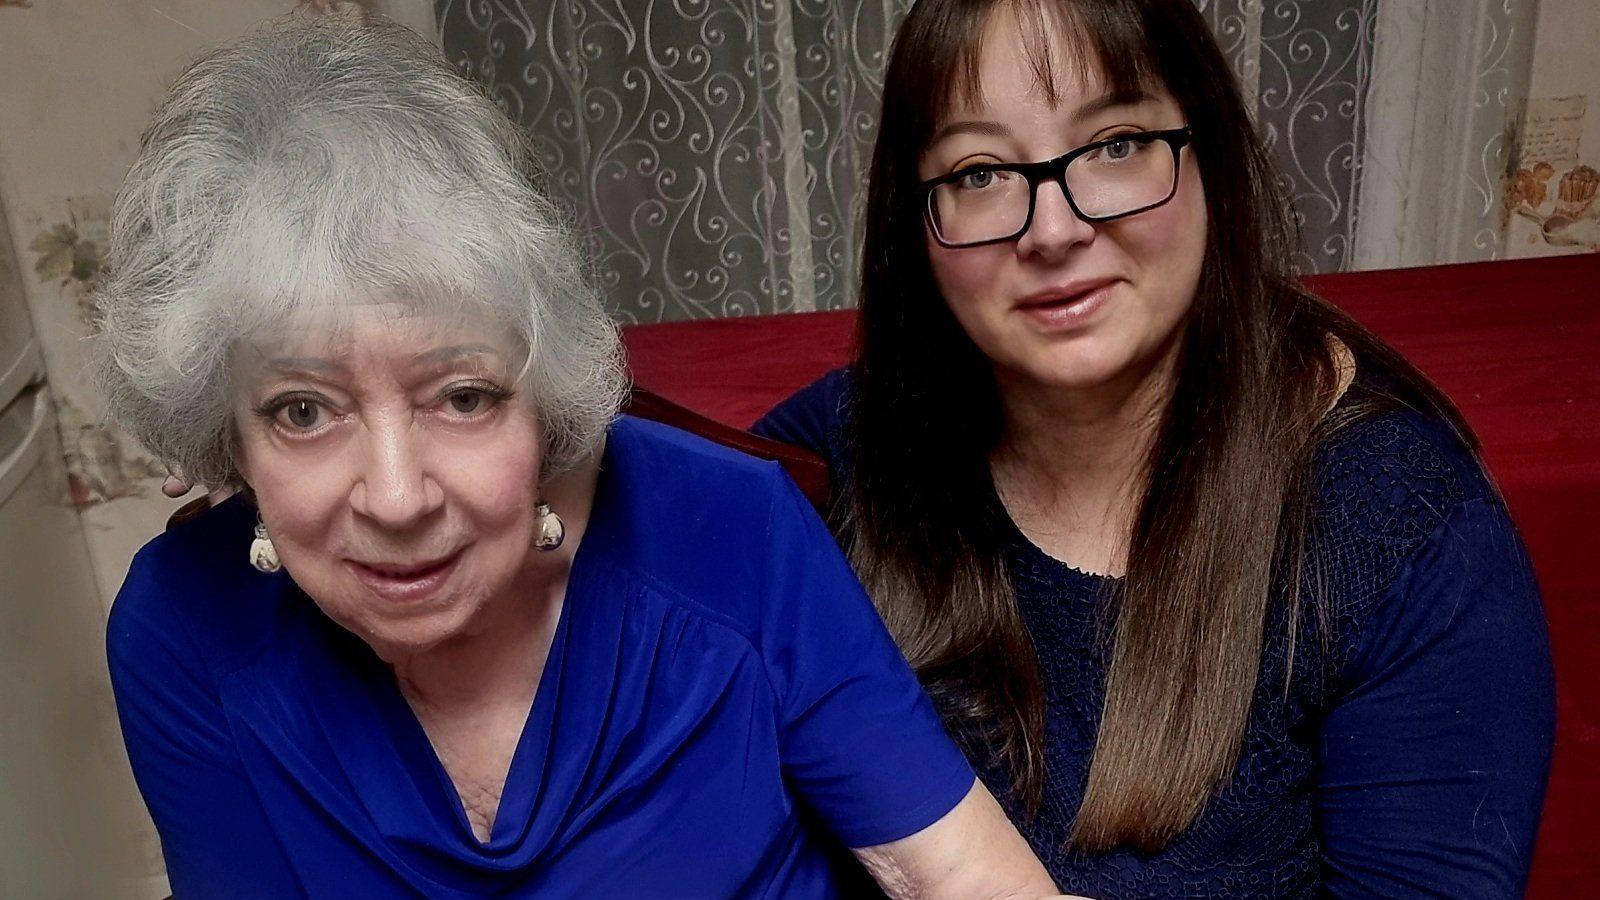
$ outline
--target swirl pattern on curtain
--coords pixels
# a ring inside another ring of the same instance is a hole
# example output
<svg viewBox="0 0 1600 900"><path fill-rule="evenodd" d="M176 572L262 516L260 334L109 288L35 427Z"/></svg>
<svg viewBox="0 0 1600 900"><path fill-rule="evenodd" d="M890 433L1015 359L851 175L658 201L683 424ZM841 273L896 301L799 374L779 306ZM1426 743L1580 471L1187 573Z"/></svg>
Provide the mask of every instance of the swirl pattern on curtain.
<svg viewBox="0 0 1600 900"><path fill-rule="evenodd" d="M1362 104L1369 76L1377 0L1196 0L1232 63L1248 100L1254 104L1257 128L1276 161L1282 191L1291 201L1304 240L1300 267L1307 271L1336 271L1348 267L1362 126Z"/></svg>
<svg viewBox="0 0 1600 900"><path fill-rule="evenodd" d="M572 212L585 235L615 315L625 323L837 308L852 295L861 185L873 135L887 43L910 0L861 3L838 0L556 0L437 0L445 51L530 133L548 175L547 189Z"/></svg>

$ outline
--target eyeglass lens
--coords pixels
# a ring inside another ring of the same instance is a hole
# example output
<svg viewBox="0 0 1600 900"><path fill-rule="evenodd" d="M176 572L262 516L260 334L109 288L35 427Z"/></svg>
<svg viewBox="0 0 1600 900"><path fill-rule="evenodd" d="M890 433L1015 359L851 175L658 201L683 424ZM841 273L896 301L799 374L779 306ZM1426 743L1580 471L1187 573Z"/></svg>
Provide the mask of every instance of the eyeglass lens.
<svg viewBox="0 0 1600 900"><path fill-rule="evenodd" d="M1073 159L1065 168L1064 181L1081 215L1089 219L1110 218L1164 202L1176 187L1176 154L1164 140L1129 140L1110 144ZM1028 222L1033 191L1028 179L1018 172L1001 169L976 171L956 180L937 185L929 199L939 237L948 244L982 243L1016 236Z"/></svg>

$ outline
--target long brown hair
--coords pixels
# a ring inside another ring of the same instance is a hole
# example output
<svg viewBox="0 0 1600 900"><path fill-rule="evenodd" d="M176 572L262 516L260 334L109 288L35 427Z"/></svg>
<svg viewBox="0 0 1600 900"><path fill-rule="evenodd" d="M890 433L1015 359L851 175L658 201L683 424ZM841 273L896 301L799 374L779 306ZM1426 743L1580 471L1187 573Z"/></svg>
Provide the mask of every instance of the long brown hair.
<svg viewBox="0 0 1600 900"><path fill-rule="evenodd" d="M1127 575L1114 596L1104 705L1084 798L1073 829L1073 846L1093 852L1124 843L1155 850L1185 828L1234 769L1255 690L1269 611L1279 601L1296 621L1302 582L1314 450L1330 431L1397 401L1439 416L1469 435L1447 399L1393 350L1297 282L1290 263L1298 239L1227 62L1191 0L918 0L896 37L889 61L867 199L857 357L853 365L852 466L835 511L834 525L888 625L958 736L1005 762L1024 808L1036 808L1043 786L1044 687L1035 653L1014 604L1003 557L1008 515L995 496L988 460L1005 427L990 363L956 323L931 274L915 192L918 156L952 100L976 96L982 35L994 9L1008 5L1023 28L1024 49L1045 90L1054 92L1049 28L1067 36L1086 71L1097 63L1114 93L1159 87L1175 98L1193 129L1193 153L1205 186L1209 232L1199 284L1179 347L1174 388L1145 467L1143 491L1129 543ZM1388 394L1342 405L1338 422L1325 415L1338 382L1329 337L1349 346L1363 367L1382 373Z"/></svg>

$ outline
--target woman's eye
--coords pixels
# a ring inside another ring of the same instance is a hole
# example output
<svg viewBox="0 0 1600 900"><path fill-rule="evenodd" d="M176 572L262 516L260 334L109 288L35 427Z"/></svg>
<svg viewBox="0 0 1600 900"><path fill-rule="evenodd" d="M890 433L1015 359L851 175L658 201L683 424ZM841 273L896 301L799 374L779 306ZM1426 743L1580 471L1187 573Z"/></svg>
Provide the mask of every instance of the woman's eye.
<svg viewBox="0 0 1600 900"><path fill-rule="evenodd" d="M464 414L469 414L478 410L483 399L481 394L473 391L458 391L449 397L453 411Z"/></svg>
<svg viewBox="0 0 1600 900"><path fill-rule="evenodd" d="M1102 146L1092 156L1106 162L1123 162L1141 154L1151 145L1152 139L1131 135L1126 138L1113 140Z"/></svg>
<svg viewBox="0 0 1600 900"><path fill-rule="evenodd" d="M457 414L467 416L478 414L486 409L491 401L484 391L476 389L462 389L450 393L447 398L451 411Z"/></svg>
<svg viewBox="0 0 1600 900"><path fill-rule="evenodd" d="M989 170L983 170L967 174L959 179L958 183L961 188L973 190L981 190L989 187L1006 176L1006 173Z"/></svg>
<svg viewBox="0 0 1600 900"><path fill-rule="evenodd" d="M313 430L322 422L322 407L312 400L300 399L291 401L281 408L280 417L292 428L300 430Z"/></svg>

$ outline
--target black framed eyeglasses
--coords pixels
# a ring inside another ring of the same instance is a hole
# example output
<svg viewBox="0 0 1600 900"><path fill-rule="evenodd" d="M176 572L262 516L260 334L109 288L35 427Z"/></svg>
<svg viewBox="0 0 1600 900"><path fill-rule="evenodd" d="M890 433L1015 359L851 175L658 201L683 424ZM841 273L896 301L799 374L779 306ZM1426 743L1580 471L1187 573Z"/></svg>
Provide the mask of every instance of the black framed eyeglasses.
<svg viewBox="0 0 1600 900"><path fill-rule="evenodd" d="M1165 204L1177 193L1180 151L1193 138L1189 126L1176 129L1118 134L1077 148L1051 160L1029 163L986 163L967 167L920 184L926 221L937 242L947 248L963 248L1014 240L1026 232L1032 223L1039 184L1048 180L1060 185L1070 207L1079 218L1092 223L1102 223L1141 213Z"/></svg>

